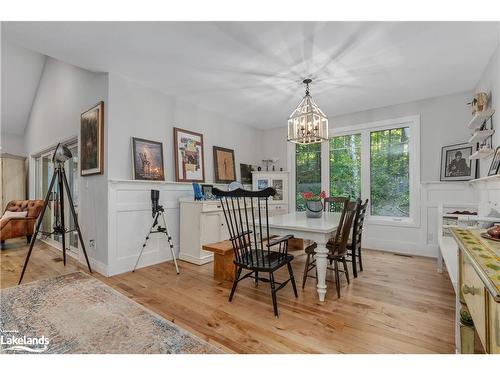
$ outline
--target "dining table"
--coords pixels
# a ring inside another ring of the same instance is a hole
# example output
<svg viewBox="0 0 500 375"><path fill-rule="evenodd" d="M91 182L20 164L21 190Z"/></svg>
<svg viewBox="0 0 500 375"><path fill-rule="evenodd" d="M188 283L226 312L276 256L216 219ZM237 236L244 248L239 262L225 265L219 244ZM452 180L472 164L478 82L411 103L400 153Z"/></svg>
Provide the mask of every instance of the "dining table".
<svg viewBox="0 0 500 375"><path fill-rule="evenodd" d="M339 225L341 213L324 212L320 218L308 218L305 212L294 212L285 214L269 216L269 229L271 234L281 236L292 234L294 237L311 240L317 243L316 256L317 278L317 290L319 301L324 301L327 290L326 279L328 250L326 247L328 240L333 237Z"/></svg>

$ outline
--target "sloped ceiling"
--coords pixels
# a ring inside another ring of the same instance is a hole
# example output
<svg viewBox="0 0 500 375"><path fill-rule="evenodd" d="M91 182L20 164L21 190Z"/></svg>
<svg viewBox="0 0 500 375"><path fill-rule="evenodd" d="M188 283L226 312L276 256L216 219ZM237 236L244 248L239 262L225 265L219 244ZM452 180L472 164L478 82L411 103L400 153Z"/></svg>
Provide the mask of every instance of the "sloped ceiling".
<svg viewBox="0 0 500 375"><path fill-rule="evenodd" d="M223 113L236 121L263 129L282 126L303 95L302 79L312 77L311 93L326 115L331 116L473 89L498 42L498 23L464 22L148 22L3 22L3 37L9 42L93 71L118 73L142 82L146 85L216 112ZM25 116L16 122L23 123ZM17 79L24 75L17 73Z"/></svg>
<svg viewBox="0 0 500 375"><path fill-rule="evenodd" d="M43 68L45 59L44 55L3 41L1 48L1 72L2 76L1 93L1 128L2 132L17 135L23 135L28 122L31 109Z"/></svg>

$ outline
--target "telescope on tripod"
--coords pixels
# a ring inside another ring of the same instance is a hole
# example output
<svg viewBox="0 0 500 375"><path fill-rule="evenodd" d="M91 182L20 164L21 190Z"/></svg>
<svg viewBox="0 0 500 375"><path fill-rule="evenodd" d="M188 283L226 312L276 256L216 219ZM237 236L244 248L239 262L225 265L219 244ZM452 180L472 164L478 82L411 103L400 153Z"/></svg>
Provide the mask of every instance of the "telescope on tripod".
<svg viewBox="0 0 500 375"><path fill-rule="evenodd" d="M162 233L166 235L176 270L177 274L179 274L179 271L174 251L173 246L172 238L169 233L167 223L165 217L164 208L159 203L159 190L151 190L152 214L153 218L153 222L149 232L146 236L145 241L143 244L136 262L132 272L134 272L137 266L142 255L143 251L147 244L150 235L156 233ZM161 216L163 223L163 227L157 222Z"/></svg>
<svg viewBox="0 0 500 375"><path fill-rule="evenodd" d="M38 234L50 235L55 234L61 235L62 240L63 264L66 265L66 246L65 235L76 230L86 261L90 274L92 271L87 254L78 220L65 171L64 166L65 161L72 158L72 153L66 146L59 143L56 148L52 157L52 162L54 166L54 170L41 213L37 222L35 232L31 239L29 250L26 258L18 284L21 284L28 263ZM50 198L54 195L52 191L55 185L57 180L57 193L55 193L58 201L54 206L56 221L54 224L51 232L45 232L39 231L42 223L44 215L47 209ZM66 192L69 203L71 214L75 225L75 229L67 229L65 225L64 204L64 192Z"/></svg>

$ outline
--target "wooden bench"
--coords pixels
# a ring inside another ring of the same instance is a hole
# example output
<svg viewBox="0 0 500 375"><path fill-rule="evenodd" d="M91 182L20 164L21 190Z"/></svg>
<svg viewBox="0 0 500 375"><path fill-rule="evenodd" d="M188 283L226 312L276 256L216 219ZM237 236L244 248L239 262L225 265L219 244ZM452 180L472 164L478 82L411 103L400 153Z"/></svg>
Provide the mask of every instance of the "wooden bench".
<svg viewBox="0 0 500 375"><path fill-rule="evenodd" d="M230 240L225 240L219 242L203 245L201 249L214 253L214 266L213 264L214 279L218 281L234 281L236 271L234 263L234 254L232 244ZM303 243L302 239L294 239L289 240L289 251L303 250ZM277 236L270 236L273 238Z"/></svg>

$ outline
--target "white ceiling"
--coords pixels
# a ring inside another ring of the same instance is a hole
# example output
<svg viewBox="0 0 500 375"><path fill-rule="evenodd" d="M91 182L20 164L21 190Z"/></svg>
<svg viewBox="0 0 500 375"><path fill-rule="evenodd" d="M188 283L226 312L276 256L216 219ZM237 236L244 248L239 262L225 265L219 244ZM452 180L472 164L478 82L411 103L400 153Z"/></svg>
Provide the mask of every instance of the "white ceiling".
<svg viewBox="0 0 500 375"><path fill-rule="evenodd" d="M499 23L460 22L199 22L3 22L3 40L93 71L118 73L142 82L151 87L184 100L226 115L236 121L260 128L271 128L283 125L303 94L302 79L313 77L311 93L326 115L331 116L473 89L498 42Z"/></svg>
<svg viewBox="0 0 500 375"><path fill-rule="evenodd" d="M1 128L2 132L18 135L22 135L28 121L34 99L45 61L45 56L35 52L7 43L2 43L2 47L1 72L2 76L1 105Z"/></svg>

